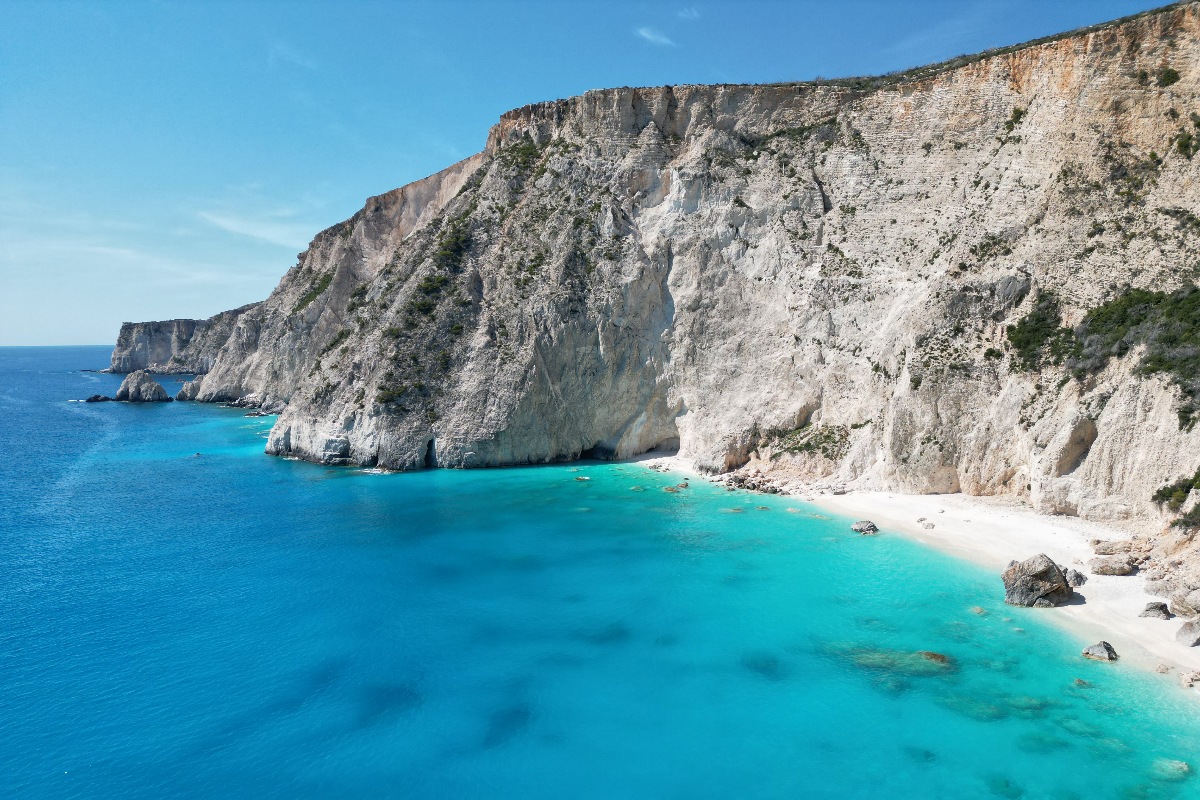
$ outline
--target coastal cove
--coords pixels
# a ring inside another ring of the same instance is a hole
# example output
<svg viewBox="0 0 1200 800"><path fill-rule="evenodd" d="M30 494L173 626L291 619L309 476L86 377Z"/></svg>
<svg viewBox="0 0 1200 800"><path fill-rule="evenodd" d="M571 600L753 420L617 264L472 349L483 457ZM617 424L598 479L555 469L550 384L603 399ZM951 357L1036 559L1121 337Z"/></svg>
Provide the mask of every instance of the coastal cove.
<svg viewBox="0 0 1200 800"><path fill-rule="evenodd" d="M0 467L0 568L6 589L0 598L0 795L11 797L293 796L336 793L381 796L574 797L740 796L745 797L1197 797L1200 781L1177 764L1200 765L1196 708L1177 688L1130 663L1100 664L1078 657L1088 639L1060 629L1049 617L1063 611L1004 607L996 571L892 534L881 497L868 509L843 495L838 509L723 488L633 463L582 462L555 466L381 474L267 457L262 448L273 419L204 404L87 404L71 401L114 392L122 377L78 371L104 365L105 348L0 348L0 400L8 458ZM886 534L864 538L848 531L852 517L875 515ZM897 521L912 515L896 496Z"/></svg>

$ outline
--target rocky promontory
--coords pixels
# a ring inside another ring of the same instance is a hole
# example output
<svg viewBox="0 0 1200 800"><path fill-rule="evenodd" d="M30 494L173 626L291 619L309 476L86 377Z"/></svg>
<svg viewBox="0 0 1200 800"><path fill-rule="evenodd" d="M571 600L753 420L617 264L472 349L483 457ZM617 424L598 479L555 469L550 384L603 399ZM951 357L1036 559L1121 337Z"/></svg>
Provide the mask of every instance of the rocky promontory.
<svg viewBox="0 0 1200 800"><path fill-rule="evenodd" d="M657 448L674 451L704 472L753 469L858 489L1007 496L1028 501L1037 511L1109 522L1156 534L1177 519L1171 560L1190 560L1194 477L1200 464L1200 387L1190 355L1200 342L1196 255L1200 242L1200 4L1188 2L1084 30L885 77L801 83L608 89L510 111L492 128L482 152L427 178L370 199L356 215L318 234L266 300L196 325L126 325L112 367L187 368L206 376L186 393L201 401L241 402L280 412L266 450L325 463L420 469L628 457Z"/></svg>

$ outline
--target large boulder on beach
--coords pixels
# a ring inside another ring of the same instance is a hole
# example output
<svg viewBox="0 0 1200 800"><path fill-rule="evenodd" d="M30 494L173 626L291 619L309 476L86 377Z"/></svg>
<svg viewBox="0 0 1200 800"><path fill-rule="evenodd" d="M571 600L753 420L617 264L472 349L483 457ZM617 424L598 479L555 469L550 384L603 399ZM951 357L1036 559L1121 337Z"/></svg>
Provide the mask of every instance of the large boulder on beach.
<svg viewBox="0 0 1200 800"><path fill-rule="evenodd" d="M128 375L122 383L114 399L120 401L137 403L146 402L168 402L172 399L163 387L144 370L138 370Z"/></svg>
<svg viewBox="0 0 1200 800"><path fill-rule="evenodd" d="M1133 562L1128 556L1119 555L1097 557L1090 560L1088 565L1093 575L1126 576L1134 573L1137 569Z"/></svg>
<svg viewBox="0 0 1200 800"><path fill-rule="evenodd" d="M1184 589L1171 594L1169 605L1170 611L1176 615L1183 617L1193 617L1200 616L1200 589L1190 590Z"/></svg>
<svg viewBox="0 0 1200 800"><path fill-rule="evenodd" d="M1043 553L1026 560L1013 564L1001 574L1005 589L1005 602L1014 605L1029 607L1052 607L1062 605L1070 601L1074 593L1059 566Z"/></svg>
<svg viewBox="0 0 1200 800"><path fill-rule="evenodd" d="M201 386L202 376L197 376L192 380L184 383L174 399L178 401L195 401L199 395Z"/></svg>
<svg viewBox="0 0 1200 800"><path fill-rule="evenodd" d="M1082 655L1086 658L1094 660L1109 661L1116 661L1119 657L1112 645L1105 641L1101 641L1084 649Z"/></svg>
<svg viewBox="0 0 1200 800"><path fill-rule="evenodd" d="M866 520L855 521L851 526L851 530L864 535L873 535L878 533L878 527L872 521Z"/></svg>
<svg viewBox="0 0 1200 800"><path fill-rule="evenodd" d="M1131 542L1128 540L1114 540L1110 541L1100 541L1093 545L1093 552L1099 556L1109 556L1129 553L1131 549Z"/></svg>
<svg viewBox="0 0 1200 800"><path fill-rule="evenodd" d="M1147 618L1154 618L1166 620L1172 619L1174 615L1171 613L1167 604L1160 601L1152 601L1146 605L1145 610L1139 614L1140 617Z"/></svg>
<svg viewBox="0 0 1200 800"><path fill-rule="evenodd" d="M1200 621L1188 621L1183 624L1176 634L1176 641L1181 644L1187 647L1194 647L1200 645Z"/></svg>

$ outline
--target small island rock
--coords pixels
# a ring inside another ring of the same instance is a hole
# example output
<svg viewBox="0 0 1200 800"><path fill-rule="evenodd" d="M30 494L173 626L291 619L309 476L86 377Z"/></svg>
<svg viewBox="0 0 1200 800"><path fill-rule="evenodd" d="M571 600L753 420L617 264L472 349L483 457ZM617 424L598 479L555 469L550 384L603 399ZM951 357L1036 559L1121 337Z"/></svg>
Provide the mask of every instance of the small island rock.
<svg viewBox="0 0 1200 800"><path fill-rule="evenodd" d="M1084 649L1082 655L1086 658L1104 661L1116 661L1119 657L1112 645L1105 641L1101 641Z"/></svg>
<svg viewBox="0 0 1200 800"><path fill-rule="evenodd" d="M862 521L857 521L851 525L851 530L864 535L873 535L878 533L878 527L872 521L866 520L860 520Z"/></svg>
<svg viewBox="0 0 1200 800"><path fill-rule="evenodd" d="M168 402L172 399L167 393L165 389L144 370L138 370L128 375L122 383L116 395L115 400L135 403L148 402Z"/></svg>
<svg viewBox="0 0 1200 800"><path fill-rule="evenodd" d="M87 400L83 401L88 403L101 402L105 402L112 401L113 398L103 395L99 394L95 394L85 399Z"/></svg>
<svg viewBox="0 0 1200 800"><path fill-rule="evenodd" d="M1029 559L1012 565L1003 573L1002 577L1005 587L1005 602L1014 605L1029 607L1053 607L1069 602L1074 593L1059 567L1046 554L1040 554Z"/></svg>

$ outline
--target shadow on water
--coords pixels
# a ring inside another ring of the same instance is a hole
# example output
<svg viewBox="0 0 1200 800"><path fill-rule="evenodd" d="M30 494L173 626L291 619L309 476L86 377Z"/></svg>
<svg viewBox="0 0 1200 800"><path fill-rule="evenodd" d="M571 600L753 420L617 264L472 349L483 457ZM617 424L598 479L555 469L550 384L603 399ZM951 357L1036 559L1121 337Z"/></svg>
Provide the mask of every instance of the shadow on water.
<svg viewBox="0 0 1200 800"><path fill-rule="evenodd" d="M485 749L495 748L504 745L523 732L528 726L532 718L532 710L528 704L521 702L498 709L489 715L486 727L481 742L481 747Z"/></svg>
<svg viewBox="0 0 1200 800"><path fill-rule="evenodd" d="M203 737L191 750L193 754L207 753L232 746L245 737L288 716L295 714L316 698L325 694L344 674L349 664L345 661L340 660L320 665L295 681L290 688L261 705L247 707L225 720L211 733Z"/></svg>

